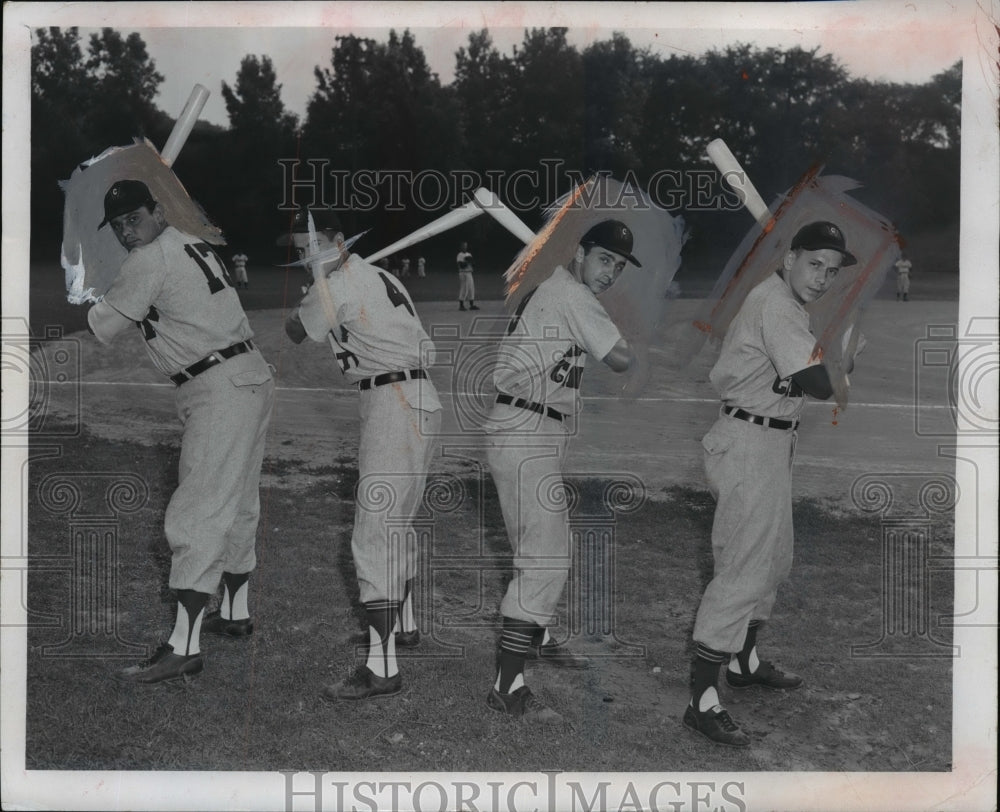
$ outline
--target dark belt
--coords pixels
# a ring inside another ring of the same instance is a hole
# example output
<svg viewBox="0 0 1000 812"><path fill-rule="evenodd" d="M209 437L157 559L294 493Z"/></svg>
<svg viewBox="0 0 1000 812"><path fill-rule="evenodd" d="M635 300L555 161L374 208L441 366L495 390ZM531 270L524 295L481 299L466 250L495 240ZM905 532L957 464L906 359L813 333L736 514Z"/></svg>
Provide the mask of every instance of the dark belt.
<svg viewBox="0 0 1000 812"><path fill-rule="evenodd" d="M729 406L724 406L723 411L726 415L768 428L773 428L783 430L796 429L799 424L799 420L787 420L778 418L761 416L752 414L740 408Z"/></svg>
<svg viewBox="0 0 1000 812"><path fill-rule="evenodd" d="M234 356L248 352L254 348L253 341L249 339L224 349L213 352L204 358L170 377L171 381L179 386L183 384L211 368Z"/></svg>
<svg viewBox="0 0 1000 812"><path fill-rule="evenodd" d="M415 369L384 373L359 381L358 386L360 390L365 391L375 387L379 387L387 384L405 381L412 379L425 379L428 377L425 370L419 368Z"/></svg>
<svg viewBox="0 0 1000 812"><path fill-rule="evenodd" d="M566 415L552 408L539 403L529 401L519 398L515 398L507 394L501 393L496 397L496 402L532 411L546 416L561 422L566 419Z"/></svg>

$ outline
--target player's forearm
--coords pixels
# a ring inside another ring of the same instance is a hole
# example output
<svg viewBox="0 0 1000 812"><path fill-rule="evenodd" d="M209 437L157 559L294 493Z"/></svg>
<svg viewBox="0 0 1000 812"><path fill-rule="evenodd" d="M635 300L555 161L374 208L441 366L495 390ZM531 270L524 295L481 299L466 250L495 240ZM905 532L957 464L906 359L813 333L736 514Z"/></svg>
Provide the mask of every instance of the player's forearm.
<svg viewBox="0 0 1000 812"><path fill-rule="evenodd" d="M622 337L602 360L607 365L615 372L622 373L628 370L632 365L634 361L634 355L626 340Z"/></svg>
<svg viewBox="0 0 1000 812"><path fill-rule="evenodd" d="M133 324L133 321L105 302L101 301L91 307L87 314L88 330L103 344L108 344L121 332L127 327Z"/></svg>
<svg viewBox="0 0 1000 812"><path fill-rule="evenodd" d="M827 400L833 395L833 387L829 374L824 366L819 363L799 371L791 376L794 383L806 394L816 399Z"/></svg>

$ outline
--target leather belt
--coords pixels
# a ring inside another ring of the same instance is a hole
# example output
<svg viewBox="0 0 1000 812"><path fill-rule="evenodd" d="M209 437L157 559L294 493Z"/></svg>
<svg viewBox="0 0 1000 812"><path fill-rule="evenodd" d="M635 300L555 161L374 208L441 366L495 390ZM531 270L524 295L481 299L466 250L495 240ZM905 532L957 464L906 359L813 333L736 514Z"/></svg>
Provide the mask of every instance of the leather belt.
<svg viewBox="0 0 1000 812"><path fill-rule="evenodd" d="M799 424L799 420L787 420L778 418L761 416L752 414L740 408L729 406L723 406L723 413L729 416L768 428L773 428L781 430L793 430L797 428Z"/></svg>
<svg viewBox="0 0 1000 812"><path fill-rule="evenodd" d="M538 413L561 422L566 419L566 415L552 408L539 403L528 401L520 398L516 398L503 393L497 395L496 402L501 404L510 405Z"/></svg>
<svg viewBox="0 0 1000 812"><path fill-rule="evenodd" d="M359 381L358 386L361 391L365 391L375 387L379 387L388 384L414 379L425 379L428 377L425 370L419 368L415 369L384 373Z"/></svg>
<svg viewBox="0 0 1000 812"><path fill-rule="evenodd" d="M248 339L221 350L216 351L181 371L170 376L170 380L178 386L183 384L211 368L234 356L246 353L255 348L253 341Z"/></svg>

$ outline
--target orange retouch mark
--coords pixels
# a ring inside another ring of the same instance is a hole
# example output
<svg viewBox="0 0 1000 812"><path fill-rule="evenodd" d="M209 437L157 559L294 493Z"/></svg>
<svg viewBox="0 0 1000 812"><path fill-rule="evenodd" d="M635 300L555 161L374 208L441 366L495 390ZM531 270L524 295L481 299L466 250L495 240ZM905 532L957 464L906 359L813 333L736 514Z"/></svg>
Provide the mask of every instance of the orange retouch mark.
<svg viewBox="0 0 1000 812"><path fill-rule="evenodd" d="M516 291L527 268L544 246L558 225L588 187L593 185L595 178L591 177L574 191L560 209L541 230L527 255L518 268L510 285L509 294Z"/></svg>

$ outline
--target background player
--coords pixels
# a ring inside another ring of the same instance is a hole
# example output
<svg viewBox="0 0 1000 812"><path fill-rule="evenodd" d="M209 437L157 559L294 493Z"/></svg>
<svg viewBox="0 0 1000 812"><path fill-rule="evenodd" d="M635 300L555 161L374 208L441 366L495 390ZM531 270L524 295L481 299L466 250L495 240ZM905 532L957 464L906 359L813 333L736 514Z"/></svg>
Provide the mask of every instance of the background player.
<svg viewBox="0 0 1000 812"><path fill-rule="evenodd" d="M837 224L813 221L796 232L780 270L753 288L726 332L719 358L709 375L723 402L719 418L702 440L708 484L717 501L712 531L714 574L699 605L693 635L696 646L691 701L684 712L683 724L718 743L744 747L751 741L719 703L717 684L719 666L727 660L726 681L736 689L758 686L773 689L796 689L803 680L759 659L756 646L758 630L771 614L778 586L790 572L793 546L791 470L797 428L805 394L825 401L833 394L829 375L814 351L816 343L804 305L817 300L827 290L840 268L856 263Z"/></svg>
<svg viewBox="0 0 1000 812"><path fill-rule="evenodd" d="M899 300L908 301L908 296L910 288L910 275L912 268L912 262L907 256L902 255L894 264L897 274L896 299Z"/></svg>
<svg viewBox="0 0 1000 812"><path fill-rule="evenodd" d="M232 257L232 261L234 270L235 283L245 289L248 288L247 265L248 261L248 257L244 252L239 252Z"/></svg>
<svg viewBox="0 0 1000 812"><path fill-rule="evenodd" d="M474 302L475 294L475 288L473 274L474 268L471 254L467 249L467 242L462 242L456 260L460 283L458 296L461 310L466 310L465 302L468 301L470 310L479 310Z"/></svg>
<svg viewBox="0 0 1000 812"><path fill-rule="evenodd" d="M253 334L222 261L207 244L168 225L163 210L140 180L121 180L112 185L105 197L103 226L109 223L118 240L129 252L109 292L87 313L90 331L106 344L128 326L138 326L153 364L174 383L177 412L183 426L178 486L166 509L164 525L172 556L169 585L177 591L178 605L174 631L149 660L120 672L123 681L153 683L197 674L204 668L199 643L200 630L242 636L252 632L247 596L249 576L256 563L254 546L259 514L259 481L266 432L272 410L274 386L270 369L252 341ZM203 619L204 607L222 579L225 591L220 611Z"/></svg>
<svg viewBox="0 0 1000 812"><path fill-rule="evenodd" d="M397 638L393 633L398 621L401 641L414 646L419 639L412 612L412 580L416 571L416 543L413 528L387 525L387 508L368 504L365 493L393 493L393 517L412 517L423 495L427 471L441 420L441 406L435 389L423 367L423 359L433 356L432 344L404 287L388 272L368 264L344 250L342 228L331 212L317 212L313 218L324 222L325 229L317 233L320 251L340 245L341 257L324 268L325 280L335 311L332 325L315 284L286 322L286 332L296 344L308 337L323 343L332 334L341 371L360 391L359 486L351 544L370 641L366 663L345 681L325 688L322 695L327 700L354 700L397 694L403 685L395 653ZM309 237L305 212L296 216L292 238L296 246L305 250Z"/></svg>
<svg viewBox="0 0 1000 812"><path fill-rule="evenodd" d="M560 478L570 436L565 422L578 412L580 383L587 355L596 356L616 372L626 372L633 360L632 350L595 296L613 285L628 261L639 266L632 254L633 236L625 224L610 219L594 226L583 237L568 270L561 267L522 300L501 343L494 378L499 395L486 423L488 460L514 554L515 572L500 607L503 617L496 680L486 699L489 708L536 723L558 722L562 717L535 697L524 683L523 671L528 652L535 645L544 656L545 627L551 624L570 569L569 533L566 506L561 494L541 504L542 492L553 493L551 478ZM575 665L572 653L555 651L553 660Z"/></svg>

